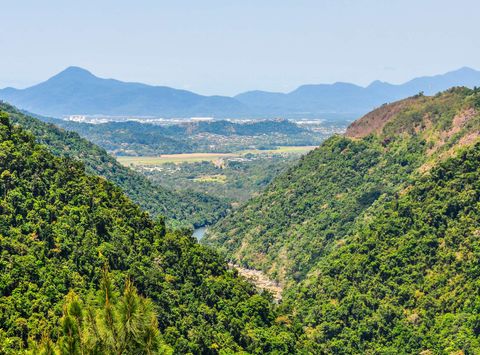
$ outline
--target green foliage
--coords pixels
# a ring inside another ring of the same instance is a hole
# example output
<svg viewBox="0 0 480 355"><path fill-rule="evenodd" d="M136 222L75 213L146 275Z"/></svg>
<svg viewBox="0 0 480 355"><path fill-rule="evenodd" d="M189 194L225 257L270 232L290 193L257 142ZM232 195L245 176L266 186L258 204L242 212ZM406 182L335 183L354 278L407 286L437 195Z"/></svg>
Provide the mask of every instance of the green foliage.
<svg viewBox="0 0 480 355"><path fill-rule="evenodd" d="M143 351L206 354L254 353L300 354L434 354L480 354L480 146L480 118L477 110L478 90L456 88L432 98L421 96L387 118L366 138L332 137L271 183L265 191L216 226L207 241L220 246L231 257L264 269L281 279L290 280L281 305L274 308L270 293L256 293L253 286L238 277L217 253L199 244L183 230L167 231L161 219L157 223L122 194L121 190L104 179L86 175L81 164L66 158L55 158L19 127L11 125L5 115L0 115L0 353L16 353L32 343L31 350L48 354L67 352L133 353L137 348ZM125 284L125 290L121 296L114 292ZM108 277L102 271L106 264L111 271Z"/></svg>
<svg viewBox="0 0 480 355"><path fill-rule="evenodd" d="M32 133L38 142L47 146L52 153L58 156L77 159L83 163L88 173L104 177L124 190L131 199L154 216L163 216L167 217L169 225L182 226L194 225L195 227L213 223L224 214L227 207L225 202L207 195L191 191L173 192L149 181L140 174L121 165L103 149L82 138L76 133L62 130L51 124L44 123L34 118L23 114L13 107L0 102L0 109L8 113L12 121Z"/></svg>
<svg viewBox="0 0 480 355"><path fill-rule="evenodd" d="M425 353L444 354L460 353L473 354L480 352L480 270L478 264L480 256L480 143L434 168L429 175L419 179L409 187L406 193L384 199L370 208L363 218L356 223L345 245L334 248L331 253L319 261L315 273L289 292L286 307L298 315L297 321L308 327L297 346L314 353L335 353L341 349L342 353Z"/></svg>
<svg viewBox="0 0 480 355"><path fill-rule="evenodd" d="M62 340L65 333L56 326L61 322L63 329L80 329L78 324L83 315L70 300L65 313L62 301L71 290L82 300L88 299L88 295L101 288L102 270L106 264L111 271L112 286L118 288L127 278L134 282L139 294L150 299L157 315L158 327L166 343L172 347L175 353L215 353L221 350L258 352L265 344L256 334L263 331L273 341L278 337L284 337L285 327L275 324L276 312L269 294L257 295L253 286L238 277L215 252L197 244L190 234L181 231L167 232L161 220L156 223L144 212L124 195L120 189L103 178L87 175L79 162L53 156L46 148L35 143L34 138L18 126L13 126L6 122L0 125L0 301L0 353L17 353L30 342L40 341L46 332L55 344L72 343L72 339ZM117 315L128 308L128 298L140 308L148 305L134 296L133 288L129 286L131 297L124 294L112 308L112 312ZM122 329L124 322L119 317L114 329ZM281 346L291 349L293 342ZM144 321L151 322L151 317L145 315ZM46 346L51 349L52 344L47 341Z"/></svg>
<svg viewBox="0 0 480 355"><path fill-rule="evenodd" d="M32 343L30 353L35 354L41 353L80 354L172 354L173 350L163 343L158 328L157 316L152 301L140 296L130 280L126 282L123 294L119 295L114 291L108 273L104 273L99 291L95 297L91 297L87 302L82 301L76 293L72 291L67 295L63 307L63 315L60 321L61 335L55 345L46 334L39 343Z"/></svg>
<svg viewBox="0 0 480 355"><path fill-rule="evenodd" d="M284 171L298 159L298 154L282 154L250 154L244 158L235 160L226 159L221 167L209 161L177 164L171 163L159 165L155 169L140 166L135 168L151 180L163 186L180 190L188 189L227 200L232 203L246 202L252 195L261 191L279 174Z"/></svg>
<svg viewBox="0 0 480 355"><path fill-rule="evenodd" d="M476 105L478 92L462 88L455 88L432 98L420 97L393 114L381 117L384 125L373 130L376 134L360 139L333 137L272 183L261 195L218 224L207 238L209 242L222 246L228 255L253 266L262 267L280 278L301 279L298 284L290 283L284 296L283 313L291 315L294 330L302 328L296 347L299 353L394 354L449 354L456 353L475 354L480 352L480 290L478 261L480 257L480 184L480 143L472 145L479 140L480 118ZM372 114L367 119L376 120Z"/></svg>
<svg viewBox="0 0 480 355"><path fill-rule="evenodd" d="M232 122L224 120L214 121L187 122L179 124L159 125L131 121L123 122L112 122L97 124L91 124L59 120L49 119L52 123L69 130L77 132L82 136L117 155L133 155L156 156L162 154L202 152L213 152L226 153L255 148L260 149L272 149L277 146L288 145L315 145L320 143L324 138L323 134L303 128L294 123L287 120L269 120L241 123Z"/></svg>
<svg viewBox="0 0 480 355"><path fill-rule="evenodd" d="M423 152L423 141L413 140L407 144L400 142L390 145L386 153L379 139L371 138L364 141L355 141L335 135L320 147L306 156L295 166L273 181L261 195L252 199L244 206L228 216L209 231L205 241L223 247L230 257L240 260L244 264L273 271L275 276L281 279L289 278L302 279L319 257L325 254L334 241L341 239L351 227L358 215L366 209L382 194L393 191L395 186L406 178L416 166L414 163Z"/></svg>
<svg viewBox="0 0 480 355"><path fill-rule="evenodd" d="M365 211L383 196L393 196L438 161L454 154L458 147L474 142L478 138L480 130L480 115L474 104L478 99L478 92L464 88L455 88L434 97L419 97L404 105L399 112L387 106L380 108L376 118L374 112L361 120L374 133L362 139L334 136L323 143L320 147L303 158L298 164L274 179L265 191L209 229L204 241L219 248L230 258L241 264L263 270L283 281L291 282L301 280L310 272L315 272L315 263L338 243L342 244L357 220L362 218Z"/></svg>

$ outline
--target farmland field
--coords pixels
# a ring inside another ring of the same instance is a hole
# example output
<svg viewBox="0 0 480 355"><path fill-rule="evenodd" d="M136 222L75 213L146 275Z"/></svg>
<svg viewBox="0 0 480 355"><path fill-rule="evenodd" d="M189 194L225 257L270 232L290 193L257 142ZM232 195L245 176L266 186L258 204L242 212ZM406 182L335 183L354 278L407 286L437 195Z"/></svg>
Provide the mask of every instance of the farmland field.
<svg viewBox="0 0 480 355"><path fill-rule="evenodd" d="M139 166L137 165L146 166L159 165L167 163L189 163L207 161L215 161L220 159L239 158L248 154L257 154L261 155L276 154L304 154L316 148L316 146L281 146L276 149L268 150L256 150L258 149L245 150L234 153L195 153L173 154L165 154L158 156L118 156L117 159L120 163L126 166Z"/></svg>
<svg viewBox="0 0 480 355"><path fill-rule="evenodd" d="M204 161L213 161L224 158L235 157L239 156L238 154L228 153L186 153L182 154L166 154L158 156L120 156L116 159L122 164L126 166L144 165L159 165L167 163L188 163Z"/></svg>
<svg viewBox="0 0 480 355"><path fill-rule="evenodd" d="M159 156L121 156L117 158L123 165L130 167L141 173L151 180L169 188L180 191L191 190L226 199L234 204L243 202L266 187L275 176L289 167L303 155L315 148L315 146L280 146L276 149L267 150L255 149L242 150L231 153L201 153L167 154Z"/></svg>

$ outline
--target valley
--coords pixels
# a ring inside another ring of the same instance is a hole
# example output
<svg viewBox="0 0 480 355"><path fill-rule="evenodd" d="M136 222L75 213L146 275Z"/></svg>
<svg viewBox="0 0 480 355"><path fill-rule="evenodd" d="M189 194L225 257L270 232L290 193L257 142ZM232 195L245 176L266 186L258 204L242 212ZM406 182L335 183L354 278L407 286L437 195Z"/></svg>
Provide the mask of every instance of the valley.
<svg viewBox="0 0 480 355"><path fill-rule="evenodd" d="M174 190L181 191L190 190L227 200L234 208L244 202L267 186L274 177L296 162L300 157L316 147L312 146L303 146L299 147L279 147L274 150L250 150L231 153L218 154L214 153L196 153L172 155L162 155L158 157L117 157L118 161L124 165L142 174L151 181Z"/></svg>
<svg viewBox="0 0 480 355"><path fill-rule="evenodd" d="M0 18L0 355L480 355L480 37L478 33L479 0L249 1L26 1L2 1Z"/></svg>
<svg viewBox="0 0 480 355"><path fill-rule="evenodd" d="M198 119L165 120L154 122L133 116L123 121L109 121L96 124L48 118L40 116L41 120L51 123L71 131L75 131L85 138L102 147L114 156L155 156L177 154L208 153L224 154L252 150L273 150L282 147L309 146L317 145L332 134L344 132L347 126L353 119L331 120L318 118L306 120L268 119L245 120L219 119L197 120Z"/></svg>
<svg viewBox="0 0 480 355"><path fill-rule="evenodd" d="M163 154L159 156L117 156L117 160L125 166L136 167L153 167L169 163L173 163L178 164L182 163L205 162L218 162L218 166L225 160L234 161L244 161L248 159L260 159L264 157L268 157L274 155L282 155L286 156L290 154L296 154L300 155L305 154L317 147L318 146L280 146L275 149L253 149L229 153L194 153L172 154Z"/></svg>
<svg viewBox="0 0 480 355"><path fill-rule="evenodd" d="M7 104L2 104L0 131L1 144L0 235L2 278L0 343L4 352L13 353L25 346L43 351L73 343L85 349L115 349L105 339L127 329L121 322L128 298L142 307L133 310L139 319L148 319L131 338L139 343L118 342L118 346L162 349L167 353L211 353L211 347L229 352L266 353L375 353L378 349L391 354L404 347L406 354L433 349L466 349L473 354L479 347L477 294L480 216L478 212L480 169L480 90L454 88L434 96L418 95L394 104L382 106L351 124L344 135L332 135L317 146L278 146L274 149L244 149L222 153L198 152L152 156L133 155L118 157L121 164L104 150L73 133L24 114ZM103 318L112 308L118 316L115 325L105 326ZM149 344L141 343L139 336L149 338ZM135 204L122 190L140 202ZM25 319L25 326L19 326L18 319ZM101 325L102 333L91 332Z"/></svg>

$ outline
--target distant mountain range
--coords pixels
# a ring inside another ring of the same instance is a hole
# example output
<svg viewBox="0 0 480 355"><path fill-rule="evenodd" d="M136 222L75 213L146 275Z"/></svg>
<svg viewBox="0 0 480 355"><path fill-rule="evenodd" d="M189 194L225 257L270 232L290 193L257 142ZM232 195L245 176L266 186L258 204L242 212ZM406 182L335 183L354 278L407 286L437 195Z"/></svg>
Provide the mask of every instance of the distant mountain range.
<svg viewBox="0 0 480 355"><path fill-rule="evenodd" d="M398 85L376 81L365 87L347 83L304 85L289 93L280 93L261 91L249 91L232 97L222 96L204 96L188 91L167 87L125 82L97 77L88 71L78 67L69 67L46 81L25 89L6 88L0 90L0 99L32 112L44 115L59 117L76 114L120 116L124 115L147 116L176 117L209 116L222 118L229 117L271 117L275 116L292 117L306 117L332 115L350 115L355 118L381 105L423 92L428 96L453 86L480 87L480 72L466 67L440 75L417 78Z"/></svg>
<svg viewBox="0 0 480 355"><path fill-rule="evenodd" d="M215 115L222 115L231 113L240 114L247 111L243 104L236 100L228 97L216 96L206 97L187 91L160 86L154 86L138 83L127 83L116 80L99 78L83 68L70 67L44 82L28 88L19 90L11 88L0 90L0 98L23 109L40 114L59 117L74 114L80 114L93 115L97 114L110 115L157 115L169 117L176 116Z"/></svg>

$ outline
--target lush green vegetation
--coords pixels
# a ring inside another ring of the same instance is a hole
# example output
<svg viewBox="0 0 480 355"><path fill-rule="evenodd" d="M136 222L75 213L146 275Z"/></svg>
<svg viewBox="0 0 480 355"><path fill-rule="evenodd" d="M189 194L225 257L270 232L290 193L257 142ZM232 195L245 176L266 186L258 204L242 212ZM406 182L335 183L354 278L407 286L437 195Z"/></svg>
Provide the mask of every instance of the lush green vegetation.
<svg viewBox="0 0 480 355"><path fill-rule="evenodd" d="M126 197L120 189L103 178L87 175L82 164L67 158L54 157L46 148L35 143L34 137L9 122L8 115L2 114L0 120L0 353L17 353L31 343L40 341L40 346L80 347L87 343L95 348L134 346L111 341L109 333L113 328L126 336L133 332L121 318L126 306L137 305L140 319L129 323L137 329L133 344L143 341L154 342L158 338L152 331L152 311L156 314L160 334L158 339L167 344L177 353L217 353L219 348L229 352L245 350L252 353L262 353L270 351L291 352L294 338L277 319L269 294L256 294L254 287L236 275L215 252L197 244L187 231L167 232L161 220L156 222ZM127 285L123 298L114 297L111 306L89 300L91 294L106 292L101 282L105 265L109 268L112 287L122 289ZM82 317L95 317L100 324L109 317L108 312L120 317L110 326L85 340L83 331L92 332L94 324L91 320L80 326ZM153 304L137 297L128 280L132 281L139 294L150 299Z"/></svg>
<svg viewBox="0 0 480 355"><path fill-rule="evenodd" d="M445 162L395 196L381 198L357 222L349 235L345 237L345 244L339 244L316 265L316 276L312 276L290 291L287 301L289 310L297 315L297 321L306 327L298 346L313 353L430 354L476 354L480 352L480 269L478 261L480 257L480 143Z"/></svg>
<svg viewBox="0 0 480 355"><path fill-rule="evenodd" d="M480 348L480 91L457 88L430 98L420 95L395 106L386 105L355 123L355 138L334 136L283 173L260 194L217 225L206 241L219 246L230 258L264 270L287 283L282 303L277 307L269 293L259 293L234 270L229 269L221 255L197 243L186 230L168 231L162 218L154 221L108 180L86 174L82 164L67 157L55 157L20 127L11 124L6 114L0 115L0 353L26 352L47 354L146 353L230 354L234 353L315 354L477 354ZM206 169L203 183L220 183L218 175Z"/></svg>
<svg viewBox="0 0 480 355"><path fill-rule="evenodd" d="M480 143L471 146L480 139L480 91L457 88L433 97L417 96L399 110L393 110L385 120L389 107L383 107L357 123L371 131L363 139L334 136L278 178L259 196L218 224L207 237L207 241L221 246L228 256L250 266L262 268L274 276L290 282L284 297L283 312L289 317L294 329L302 328L295 348L301 353L442 354L474 354L480 351L480 292L478 260L480 256L479 232L480 228ZM291 280L301 280L297 285Z"/></svg>
<svg viewBox="0 0 480 355"><path fill-rule="evenodd" d="M371 133L360 139L336 136L329 139L317 149L301 159L298 164L274 180L265 191L210 229L203 241L219 247L232 259L244 265L261 269L281 280L301 280L311 271L317 260L327 254L331 247L341 242L371 204L384 195L391 196L400 191L410 182L426 171L438 161L454 154L456 147L472 143L479 137L480 119L478 112L479 91L457 88L433 97L419 95L398 111L393 111L388 118L388 105L358 121L356 125L365 124Z"/></svg>
<svg viewBox="0 0 480 355"><path fill-rule="evenodd" d="M44 123L34 118L23 114L11 106L1 103L0 107L3 111L8 112L13 122L18 124L33 133L38 142L47 146L51 152L58 156L77 159L84 163L88 173L104 177L111 181L123 189L132 200L154 216L161 215L166 216L171 224L178 225L191 225L200 226L214 222L225 213L227 207L226 203L210 196L190 191L175 192L153 183L136 172L121 165L103 149L82 138L76 133L62 130L51 124Z"/></svg>
<svg viewBox="0 0 480 355"><path fill-rule="evenodd" d="M292 165L298 158L300 154L247 154L238 158L224 158L220 161L212 162L208 161L183 163L179 164L170 163L157 165L137 165L132 168L138 171L151 180L173 190L192 190L227 200L231 203L243 202L262 190L270 183L272 179Z"/></svg>
<svg viewBox="0 0 480 355"><path fill-rule="evenodd" d="M317 259L328 251L328 246L349 231L357 216L365 210L383 193L390 192L411 173L418 164L412 164L424 152L424 144L416 140L407 145L400 145L386 154L382 154L384 149L380 141L373 138L363 141L355 141L339 136L335 136L328 140L319 148L301 159L299 163L271 183L265 191L216 225L207 236L207 242L219 245L233 257L247 266L260 268L283 280L289 277L299 280L308 272Z"/></svg>
<svg viewBox="0 0 480 355"><path fill-rule="evenodd" d="M116 155L139 156L153 156L162 154L204 152L224 153L241 151L247 149L272 149L278 146L300 146L317 145L325 138L325 134L301 127L293 122L286 120L260 120L252 122L237 123L224 120L191 122L166 125L159 125L132 121L92 124L50 119L50 121L66 129L77 132L83 137L95 143Z"/></svg>
<svg viewBox="0 0 480 355"><path fill-rule="evenodd" d="M63 354L132 354L136 353L147 354L173 354L173 349L165 344L159 333L157 316L152 301L139 296L131 281L127 280L123 294L116 292L110 280L108 273L104 272L100 285L100 290L94 294L89 295L87 302L83 301L74 291L70 291L66 298L60 323L61 332L56 343L51 340L47 332L40 341L32 341L30 347L30 353L35 354L39 353L48 354L58 353Z"/></svg>

